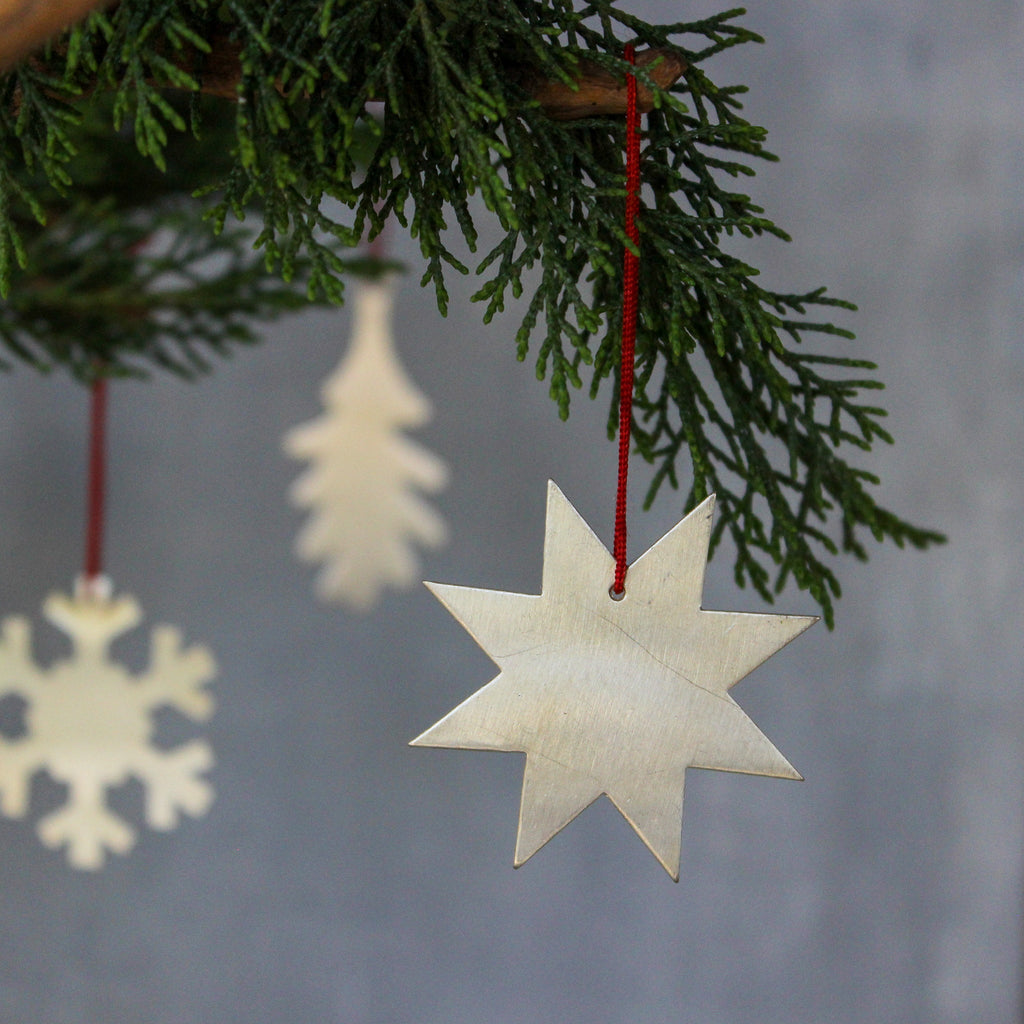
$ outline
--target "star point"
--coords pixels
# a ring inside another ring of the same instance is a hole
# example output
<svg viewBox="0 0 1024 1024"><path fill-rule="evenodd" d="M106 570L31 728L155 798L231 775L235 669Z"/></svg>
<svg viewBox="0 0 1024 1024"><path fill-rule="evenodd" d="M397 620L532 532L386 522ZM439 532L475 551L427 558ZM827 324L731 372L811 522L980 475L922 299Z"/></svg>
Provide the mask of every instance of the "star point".
<svg viewBox="0 0 1024 1024"><path fill-rule="evenodd" d="M607 795L667 871L678 881L685 768L689 766L794 779L802 778L728 693L733 685L815 622L817 617L705 611L701 601L715 497L710 496L645 553L628 571L625 597L616 601L608 594L615 560L556 485L549 483L541 595L526 595L439 584L427 585L498 666L500 673L413 741L412 745L524 752L526 758L515 859L518 867L601 795Z"/></svg>

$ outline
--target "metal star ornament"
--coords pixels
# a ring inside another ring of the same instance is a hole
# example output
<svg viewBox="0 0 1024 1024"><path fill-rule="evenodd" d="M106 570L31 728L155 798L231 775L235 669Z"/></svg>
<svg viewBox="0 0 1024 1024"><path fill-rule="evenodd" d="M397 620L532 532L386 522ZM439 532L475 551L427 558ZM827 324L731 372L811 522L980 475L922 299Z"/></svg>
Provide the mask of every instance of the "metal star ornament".
<svg viewBox="0 0 1024 1024"><path fill-rule="evenodd" d="M514 864L517 868L602 794L607 795L674 880L678 882L685 769L695 767L793 779L802 778L727 692L732 686L817 621L818 617L705 611L701 603L715 497L707 498L629 568L624 596L611 597L615 560L554 483L549 482L541 595L527 595L431 583L426 584L500 668L500 674L411 743L419 746L525 752L526 760Z"/></svg>

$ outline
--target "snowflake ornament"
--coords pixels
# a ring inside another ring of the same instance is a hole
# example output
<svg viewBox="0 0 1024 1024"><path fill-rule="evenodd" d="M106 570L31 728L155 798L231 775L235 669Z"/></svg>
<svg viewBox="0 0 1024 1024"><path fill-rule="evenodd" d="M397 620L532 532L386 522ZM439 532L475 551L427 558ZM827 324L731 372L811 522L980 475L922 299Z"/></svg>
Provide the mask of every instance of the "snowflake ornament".
<svg viewBox="0 0 1024 1024"><path fill-rule="evenodd" d="M69 863L76 868L95 871L103 866L107 852L126 854L136 842L136 831L106 805L107 791L134 777L145 786L145 822L154 829L169 830L177 826L181 812L201 816L211 805L214 790L202 775L214 765L210 744L197 739L166 750L154 745L155 710L169 706L194 721L206 721L213 712L213 699L204 687L216 673L213 658L203 646L183 648L180 631L167 625L153 629L149 670L135 678L108 657L110 643L140 622L140 607L130 595L112 599L109 587L78 588L74 597L52 593L44 603L43 614L72 640L73 656L44 669L33 663L30 625L24 617L9 617L0 626L0 698L15 694L25 700L24 734L16 739L0 739L0 812L17 819L27 815L31 778L42 770L67 787L67 803L38 821L37 832L46 847L65 848Z"/></svg>
<svg viewBox="0 0 1024 1024"><path fill-rule="evenodd" d="M323 565L316 583L319 596L362 612L373 607L385 586L408 589L420 580L416 546L437 547L445 541L445 525L420 494L440 491L447 482L447 468L439 458L404 436L401 430L423 426L431 417L430 403L409 379L396 354L390 326L394 284L386 281L361 285L355 290L353 334L347 353L323 387L324 415L290 430L283 444L288 454L311 464L290 490L293 503L312 512L295 543L300 559Z"/></svg>

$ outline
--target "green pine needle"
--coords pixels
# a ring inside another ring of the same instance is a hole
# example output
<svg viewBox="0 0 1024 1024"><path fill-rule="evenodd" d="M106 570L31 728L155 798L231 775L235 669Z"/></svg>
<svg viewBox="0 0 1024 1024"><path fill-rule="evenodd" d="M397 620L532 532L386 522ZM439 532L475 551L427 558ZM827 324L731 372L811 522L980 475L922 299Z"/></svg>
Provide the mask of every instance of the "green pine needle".
<svg viewBox="0 0 1024 1024"><path fill-rule="evenodd" d="M656 94L656 109L645 118L642 158L645 200L639 223L642 253L634 434L637 451L655 467L648 503L663 484L686 489L688 507L712 491L719 494L715 544L728 532L736 549L735 578L770 599L791 578L820 604L830 625L839 583L826 561L842 551L865 558L864 536L923 548L943 539L878 507L869 492L875 478L844 460L890 439L877 406L861 404L861 393L881 387L863 360L816 355L801 348L813 334L852 337L821 314L851 307L819 290L784 295L759 286L756 270L721 247L728 238L788 237L743 190L757 160L771 160L763 129L742 118L742 86L717 86L704 66L723 50L762 40L738 23L739 9L690 23L649 25L613 0L291 0L254 7L246 0L124 0L0 82L0 292L0 337L13 357L84 372L99 358L117 371L152 364L191 374L237 342L253 340L255 323L302 301L342 302L347 248L394 216L419 241L423 281L447 310L447 275L476 273L484 320L512 307L523 317L514 340L520 359L532 358L564 417L586 376L592 395L611 385L618 370L623 236L623 118L552 121L529 96L530 75L569 82L581 59L624 76L623 42L673 51L688 64L682 82ZM173 101L201 89L210 41L227 35L239 53L238 101L213 132L208 105ZM98 140L128 141L148 166L166 172L164 188L150 174L142 194L118 191L117 168L97 157ZM489 217L502 233L491 251L479 253L478 217ZM253 216L262 263L248 258L249 236L226 225ZM469 269L451 251L454 231L477 257ZM162 231L178 236L166 251L144 242ZM204 131L218 148L212 159L198 157ZM227 261L213 277L206 262L215 250ZM203 171L186 184L183 166Z"/></svg>

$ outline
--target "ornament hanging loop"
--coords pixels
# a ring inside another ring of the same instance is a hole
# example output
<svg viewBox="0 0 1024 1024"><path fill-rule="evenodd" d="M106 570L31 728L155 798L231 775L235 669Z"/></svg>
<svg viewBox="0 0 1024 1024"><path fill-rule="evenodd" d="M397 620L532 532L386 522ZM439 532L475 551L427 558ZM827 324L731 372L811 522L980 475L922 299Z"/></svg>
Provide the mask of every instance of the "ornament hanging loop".
<svg viewBox="0 0 1024 1024"><path fill-rule="evenodd" d="M106 590L102 569L103 557L106 475L106 436L108 380L98 369L90 388L87 504L84 567L80 588L84 594L102 596Z"/></svg>
<svg viewBox="0 0 1024 1024"><path fill-rule="evenodd" d="M627 76L625 232L633 247L626 246L624 254L623 303L619 400L619 436L618 475L613 552L615 573L610 593L613 598L622 599L628 566L626 554L627 521L627 484L631 434L636 328L638 305L639 233L636 221L639 210L640 176L640 141L636 77L630 72ZM632 43L625 46L625 59L631 64L635 64L635 52Z"/></svg>

